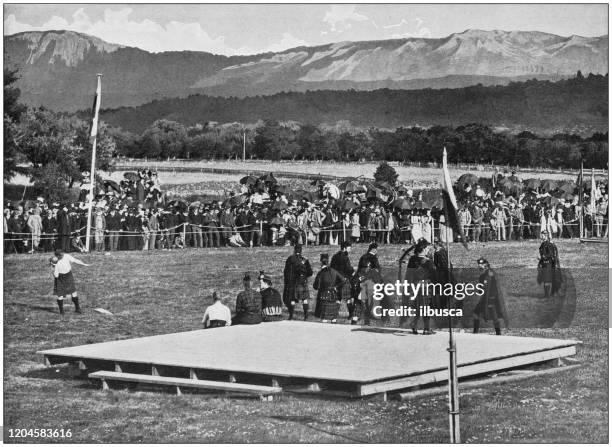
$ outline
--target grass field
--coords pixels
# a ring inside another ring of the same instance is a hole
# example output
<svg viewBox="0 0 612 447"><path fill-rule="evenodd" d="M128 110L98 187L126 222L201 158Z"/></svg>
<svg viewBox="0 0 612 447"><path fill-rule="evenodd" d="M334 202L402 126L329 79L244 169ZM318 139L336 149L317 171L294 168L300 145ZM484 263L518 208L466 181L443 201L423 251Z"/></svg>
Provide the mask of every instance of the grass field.
<svg viewBox="0 0 612 447"><path fill-rule="evenodd" d="M118 164L131 166L135 169L145 167L149 169L169 169L175 167L233 169L240 171L256 170L261 171L271 171L276 173L287 172L315 175L320 174L341 177L356 177L361 176L372 179L379 162L348 163L324 161L316 162L285 161L281 162L261 160L233 161L210 160L206 161L151 161L135 160L131 162L120 161ZM440 169L432 167L394 166L401 182L413 183L422 187L431 187L431 182L439 184ZM576 180L577 173L547 172L539 172L524 168L517 173L522 179L535 178L559 180L566 179ZM474 168L456 168L451 166L449 170L453 180L458 179L462 174L471 173L481 177L490 177L496 171L490 167Z"/></svg>
<svg viewBox="0 0 612 447"><path fill-rule="evenodd" d="M264 248L256 249L189 249L179 252L118 252L111 255L84 254L79 257L93 266L74 268L85 314L73 314L69 305L66 319L60 320L51 291L52 281L46 255L10 255L4 257L4 418L5 442L43 442L39 439L8 439L8 428L71 428L73 437L57 441L88 443L266 442L353 443L429 443L448 442L447 396L424 397L409 401L348 400L285 395L276 402L267 403L254 400L196 394L174 395L160 392L115 390L109 393L77 377L78 371L67 367L44 368L35 352L41 350L127 338L199 329L201 316L214 289L227 298L231 308L244 270L269 272L280 289L283 264L290 248ZM475 443L528 442L608 442L608 273L607 244L582 245L575 241L559 242L562 263L572 271L578 295L575 316L569 329L511 329L510 334L582 340L577 357L583 366L567 372L460 392L462 441ZM456 267L471 267L479 256L487 257L500 274L505 274L504 285L511 294L523 288L509 272L534 265L538 244L534 242L507 242L472 247L468 253L456 244L451 250ZM384 269L393 275L400 247L384 246L379 254ZM314 265L321 251L333 252L332 247L308 247L304 252ZM354 264L366 248L358 245L351 256ZM110 310L115 316L106 316L92 311L96 306Z"/></svg>

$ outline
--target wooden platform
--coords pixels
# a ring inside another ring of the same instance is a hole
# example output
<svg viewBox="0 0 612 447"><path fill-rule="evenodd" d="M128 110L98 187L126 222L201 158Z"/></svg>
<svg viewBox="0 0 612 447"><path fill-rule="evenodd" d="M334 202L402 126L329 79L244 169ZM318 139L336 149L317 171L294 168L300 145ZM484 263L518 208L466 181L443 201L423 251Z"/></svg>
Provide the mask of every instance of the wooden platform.
<svg viewBox="0 0 612 447"><path fill-rule="evenodd" d="M448 332L440 332L431 336L414 335L402 330L294 321L282 321L249 326L237 326L177 333L42 351L46 364L78 362L81 368L91 371L111 371L205 380L219 380L314 391L322 390L361 396L407 389L447 380L448 352ZM497 371L544 363L575 355L577 341L464 333L456 334L459 377L471 377Z"/></svg>

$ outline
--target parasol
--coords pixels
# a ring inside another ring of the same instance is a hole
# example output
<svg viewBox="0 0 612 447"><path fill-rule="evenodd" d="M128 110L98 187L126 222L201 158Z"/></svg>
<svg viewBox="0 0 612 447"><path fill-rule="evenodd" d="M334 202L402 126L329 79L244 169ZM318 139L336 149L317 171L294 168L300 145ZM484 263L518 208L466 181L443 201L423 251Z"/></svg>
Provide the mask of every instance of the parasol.
<svg viewBox="0 0 612 447"><path fill-rule="evenodd" d="M137 181L141 178L140 177L137 173L133 172L125 172L123 175L126 180L133 181Z"/></svg>
<svg viewBox="0 0 612 447"><path fill-rule="evenodd" d="M105 180L104 179L103 184L105 188L109 188L109 187L119 193L121 192L121 190L120 185L116 182L112 180Z"/></svg>
<svg viewBox="0 0 612 447"><path fill-rule="evenodd" d="M457 181L457 184L462 186L467 185L473 185L478 183L479 179L476 175L468 173L461 175Z"/></svg>
<svg viewBox="0 0 612 447"><path fill-rule="evenodd" d="M546 180L542 182L541 187L544 191L550 191L554 190L557 186L557 182L556 182L553 180Z"/></svg>
<svg viewBox="0 0 612 447"><path fill-rule="evenodd" d="M240 184L247 185L252 185L256 184L258 179L256 177L249 175L246 176L240 179Z"/></svg>
<svg viewBox="0 0 612 447"><path fill-rule="evenodd" d="M529 189L535 190L541 186L541 181L537 179L533 178L525 181L525 186Z"/></svg>
<svg viewBox="0 0 612 447"><path fill-rule="evenodd" d="M412 205L409 200L405 199L396 199L398 200L394 200L391 204L393 208L401 210L408 210L412 209Z"/></svg>

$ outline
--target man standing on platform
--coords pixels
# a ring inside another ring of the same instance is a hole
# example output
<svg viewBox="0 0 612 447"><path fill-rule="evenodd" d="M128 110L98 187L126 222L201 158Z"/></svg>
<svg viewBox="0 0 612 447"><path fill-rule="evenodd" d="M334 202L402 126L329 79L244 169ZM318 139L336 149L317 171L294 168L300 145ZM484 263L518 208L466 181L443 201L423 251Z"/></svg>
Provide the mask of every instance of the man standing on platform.
<svg viewBox="0 0 612 447"><path fill-rule="evenodd" d="M350 279L353 275L355 271L351 264L349 256L351 249L351 245L350 241L345 241L340 244L340 250L332 256L330 264L331 269L334 269L348 280L340 286L339 295L339 299L346 301L350 313L350 307L352 306L351 299L351 284Z"/></svg>
<svg viewBox="0 0 612 447"><path fill-rule="evenodd" d="M496 335L501 335L501 331L499 319L500 317L505 321L507 329L509 326L509 322L504 300L499 285L498 279L486 259L481 258L477 261L480 272L479 282L484 286L484 291L474 311L473 320L474 330L474 334L479 333L480 323L481 319L487 320L492 319L494 326Z"/></svg>
<svg viewBox="0 0 612 447"><path fill-rule="evenodd" d="M246 273L243 279L244 290L238 294L236 302L236 314L233 320L233 325L244 324L258 324L262 322L261 312L262 310L262 299L260 293L252 289L250 273Z"/></svg>
<svg viewBox="0 0 612 447"><path fill-rule="evenodd" d="M372 317L374 284L382 283L381 268L377 255L378 244L374 242L368 246L368 252L361 256L358 265L358 271L357 273L361 279L360 286L361 291L360 293L361 301L364 306L364 324L369 325Z"/></svg>
<svg viewBox="0 0 612 447"><path fill-rule="evenodd" d="M312 276L313 272L310 264L308 260L302 256L302 245L296 244L294 248L294 254L287 258L284 270L284 284L283 301L287 307L289 312L289 320L293 320L294 309L297 302L302 302L304 313L304 320L308 319L309 299L308 278Z"/></svg>

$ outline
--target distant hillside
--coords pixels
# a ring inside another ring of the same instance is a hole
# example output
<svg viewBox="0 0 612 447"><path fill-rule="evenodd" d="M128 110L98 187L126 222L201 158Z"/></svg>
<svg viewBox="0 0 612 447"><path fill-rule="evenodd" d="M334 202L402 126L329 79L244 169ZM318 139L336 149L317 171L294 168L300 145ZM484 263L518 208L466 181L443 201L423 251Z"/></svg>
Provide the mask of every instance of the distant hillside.
<svg viewBox="0 0 612 447"><path fill-rule="evenodd" d="M501 127L513 130L528 130L543 134L561 132L589 135L596 131L608 132L608 76L592 75L555 82L535 80L492 87L476 86L457 89L392 90L386 89L371 91L317 91L302 93L284 93L261 97L229 98L194 95L187 98L156 101L137 107L127 107L102 111L102 119L111 125L139 134L155 120L164 118L188 125L210 122L255 122L261 119L284 121L291 120L314 124L326 123L331 124L341 120L348 120L355 126L393 128L404 126L458 125L477 122L493 127Z"/></svg>
<svg viewBox="0 0 612 447"><path fill-rule="evenodd" d="M96 73L103 73L103 107L113 107L139 105L157 99L183 97L196 93L214 96L237 97L271 95L282 92L325 90L349 90L455 88L478 84L499 85L532 78L558 80L573 76L579 69L584 73L606 74L608 69L608 36L588 38L577 36L564 37L540 32L469 30L436 39L411 38L380 41L342 42L312 47L298 47L275 53L231 57L191 51L154 53L105 42L98 38L70 31L26 32L4 37L4 61L7 66L19 68L21 78L18 83L25 103L31 105L43 105L54 110L74 111L88 107L94 90Z"/></svg>

